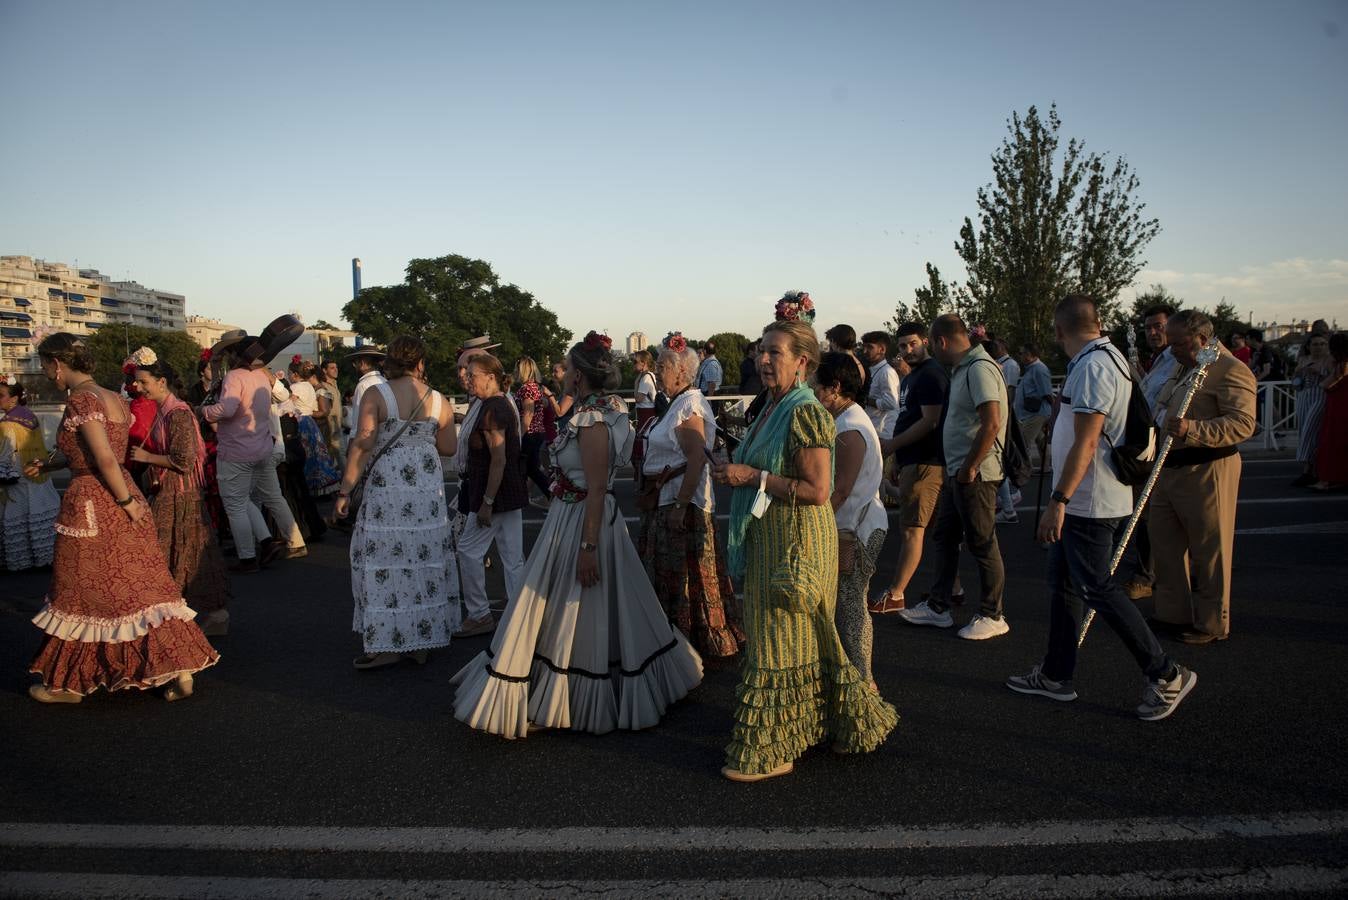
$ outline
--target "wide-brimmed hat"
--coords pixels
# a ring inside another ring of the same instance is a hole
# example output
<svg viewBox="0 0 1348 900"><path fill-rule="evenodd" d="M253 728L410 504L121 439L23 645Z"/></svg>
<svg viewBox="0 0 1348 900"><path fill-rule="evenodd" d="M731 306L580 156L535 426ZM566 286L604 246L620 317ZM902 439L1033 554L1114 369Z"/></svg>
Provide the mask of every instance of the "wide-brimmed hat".
<svg viewBox="0 0 1348 900"><path fill-rule="evenodd" d="M300 338L306 328L295 315L285 314L271 321L257 338L249 339L238 352L252 364L269 363L283 350Z"/></svg>
<svg viewBox="0 0 1348 900"><path fill-rule="evenodd" d="M502 345L499 342L493 343L488 333L480 336L468 339L463 343L459 349L460 356L470 351L487 351L498 348Z"/></svg>
<svg viewBox="0 0 1348 900"><path fill-rule="evenodd" d="M345 355L345 361L350 362L362 357L367 357L376 362L381 361L387 357L385 352L371 346L362 346Z"/></svg>
<svg viewBox="0 0 1348 900"><path fill-rule="evenodd" d="M223 333L217 341L210 349L210 354L212 358L217 357L221 352L242 342L250 338L244 329L233 329Z"/></svg>

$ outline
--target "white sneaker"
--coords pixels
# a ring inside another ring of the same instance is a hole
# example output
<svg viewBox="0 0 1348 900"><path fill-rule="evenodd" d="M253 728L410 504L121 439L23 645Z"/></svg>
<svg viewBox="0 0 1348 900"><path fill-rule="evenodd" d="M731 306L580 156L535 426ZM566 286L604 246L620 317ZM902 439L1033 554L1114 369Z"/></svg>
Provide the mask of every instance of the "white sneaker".
<svg viewBox="0 0 1348 900"><path fill-rule="evenodd" d="M996 513L995 520L997 524L1016 524L1019 520L1018 515L1014 509L1006 509Z"/></svg>
<svg viewBox="0 0 1348 900"><path fill-rule="evenodd" d="M909 624L932 626L942 628L948 628L953 626L953 619L949 611L939 612L932 610L928 602L924 601L913 607L905 609L899 611L900 617Z"/></svg>
<svg viewBox="0 0 1348 900"><path fill-rule="evenodd" d="M1009 626L1004 617L994 618L980 615L976 615L963 627L958 632L958 637L968 640L984 640L1004 635L1009 632Z"/></svg>
<svg viewBox="0 0 1348 900"><path fill-rule="evenodd" d="M1023 500L1022 492L1018 489L1013 489L1011 494L1012 506L1019 506Z"/></svg>

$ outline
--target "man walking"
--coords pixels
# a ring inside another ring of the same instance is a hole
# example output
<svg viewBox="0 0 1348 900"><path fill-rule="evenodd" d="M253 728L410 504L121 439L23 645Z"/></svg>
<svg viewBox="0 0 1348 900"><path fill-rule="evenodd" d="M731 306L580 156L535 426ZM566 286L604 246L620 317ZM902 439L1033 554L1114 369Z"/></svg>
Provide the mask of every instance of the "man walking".
<svg viewBox="0 0 1348 900"><path fill-rule="evenodd" d="M1114 549L1132 511L1132 492L1117 476L1110 461L1110 449L1123 441L1132 382L1126 359L1101 335L1098 308L1093 297L1071 294L1058 303L1054 317L1057 340L1071 358L1050 443L1056 481L1048 509L1038 528L1038 539L1049 544L1048 572L1050 610L1049 647L1042 663L1023 676L1012 676L1006 683L1011 690L1067 702L1077 697L1072 682L1076 661L1081 606L1096 610L1128 648L1149 681L1136 715L1149 721L1167 718L1198 683L1196 674L1170 660L1134 604L1129 601L1108 571Z"/></svg>
<svg viewBox="0 0 1348 900"><path fill-rule="evenodd" d="M866 410L881 440L892 437L898 415L900 378L888 360L890 345L890 337L886 332L874 331L862 335L862 354L869 373L868 381L869 386L865 399Z"/></svg>
<svg viewBox="0 0 1348 900"><path fill-rule="evenodd" d="M1190 310L1177 313L1167 324L1167 337L1179 367L1160 391L1157 407L1164 410L1163 428L1175 439L1155 487L1148 521L1156 576L1154 599L1157 620L1162 626L1178 630L1185 643L1204 644L1227 639L1237 496L1242 464L1238 446L1255 434L1255 376L1214 338L1212 321L1204 314ZM1176 414L1195 371L1197 352L1212 345L1219 353L1182 419Z"/></svg>
<svg viewBox="0 0 1348 900"><path fill-rule="evenodd" d="M1145 366L1140 385L1148 407L1154 417L1158 412L1157 403L1161 389L1179 367L1168 344L1166 327L1170 317L1175 316L1175 309L1167 304L1157 304L1146 309L1143 314L1144 337L1151 355ZM1147 508L1139 525L1135 530L1133 541L1126 558L1132 569L1132 574L1122 587L1131 600L1141 600L1153 594L1154 577L1149 529L1144 525L1151 507ZM1134 502L1140 495L1141 487L1134 487Z"/></svg>
<svg viewBox="0 0 1348 900"><path fill-rule="evenodd" d="M217 426L217 482L239 559L230 571L254 574L276 557L297 558L308 554L305 542L281 491L273 458L274 441L271 429L272 383L264 361L242 349L235 349L232 366L224 377L218 402L200 408L201 417ZM249 506L253 496L271 513L284 540L268 538L255 532ZM235 336L232 344L257 347L259 342L240 333Z"/></svg>
<svg viewBox="0 0 1348 900"><path fill-rule="evenodd" d="M1052 384L1049 369L1041 359L1038 344L1027 343L1021 346L1021 356L1024 366L1020 379L1017 397L1014 406L1023 441L1035 467L1039 467L1046 452L1045 432L1052 409Z"/></svg>
<svg viewBox="0 0 1348 900"><path fill-rule="evenodd" d="M898 328L897 351L912 369L903 382L903 397L894 427L894 438L880 441L882 454L893 454L893 464L899 467L900 520L902 539L895 575L889 589L869 607L871 612L881 614L897 612L905 608L905 591L921 560L925 531L934 520L945 479L941 445L941 416L949 390L949 377L942 365L928 354L926 327L911 321Z"/></svg>
<svg viewBox="0 0 1348 900"><path fill-rule="evenodd" d="M696 387L706 396L714 395L719 387L725 382L722 367L716 356L716 344L709 339L698 352L701 359L696 375Z"/></svg>
<svg viewBox="0 0 1348 900"><path fill-rule="evenodd" d="M981 640L1004 635L1010 630L1003 613L1004 569L996 534L995 511L998 487L1003 477L1002 449L1005 445L1008 416L1005 385L1000 368L982 346L973 344L966 325L956 314L938 316L931 329L931 346L937 361L952 369L942 434L946 476L933 534L938 576L929 599L899 614L910 624L947 628L954 625L950 610L952 592L957 577L961 537L978 564L981 592L981 610L959 632L960 638Z"/></svg>

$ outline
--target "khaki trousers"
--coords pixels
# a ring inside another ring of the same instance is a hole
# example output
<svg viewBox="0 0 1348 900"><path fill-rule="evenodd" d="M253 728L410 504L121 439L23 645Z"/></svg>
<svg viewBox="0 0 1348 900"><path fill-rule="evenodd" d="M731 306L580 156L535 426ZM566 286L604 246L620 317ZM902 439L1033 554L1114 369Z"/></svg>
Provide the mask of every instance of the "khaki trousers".
<svg viewBox="0 0 1348 900"><path fill-rule="evenodd" d="M1234 536L1241 459L1238 454L1208 463L1163 469L1153 492L1147 524L1151 544L1155 581L1153 598L1157 620L1173 624L1191 626L1202 633L1228 635Z"/></svg>
<svg viewBox="0 0 1348 900"><path fill-rule="evenodd" d="M1018 423L1026 449L1030 456L1033 467L1037 470L1039 467L1047 449L1044 429L1049 420L1047 416L1036 415L1023 420Z"/></svg>

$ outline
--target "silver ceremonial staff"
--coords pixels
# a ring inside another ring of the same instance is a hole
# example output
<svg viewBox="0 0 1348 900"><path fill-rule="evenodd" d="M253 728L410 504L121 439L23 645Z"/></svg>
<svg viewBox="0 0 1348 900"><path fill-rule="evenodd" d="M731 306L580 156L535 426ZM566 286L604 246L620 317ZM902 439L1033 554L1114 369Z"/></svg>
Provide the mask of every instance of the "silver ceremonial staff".
<svg viewBox="0 0 1348 900"><path fill-rule="evenodd" d="M1174 435L1167 434L1162 444L1121 539L1116 548L1110 564L1108 576L1112 578L1118 567L1133 533L1139 521L1174 441ZM1194 396L1205 380L1207 367L1217 360L1219 354L1215 345L1203 347L1196 355L1196 365L1188 388L1174 416L1178 419L1183 419ZM1082 645L1095 615L1095 609L1088 609L1080 629L1078 647Z"/></svg>

